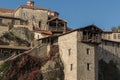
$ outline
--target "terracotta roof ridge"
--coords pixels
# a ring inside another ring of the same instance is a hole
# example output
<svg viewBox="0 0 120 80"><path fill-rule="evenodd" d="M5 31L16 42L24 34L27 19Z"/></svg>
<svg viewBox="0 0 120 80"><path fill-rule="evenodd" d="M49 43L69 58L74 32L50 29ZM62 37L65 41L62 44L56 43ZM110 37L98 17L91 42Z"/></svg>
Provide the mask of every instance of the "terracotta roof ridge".
<svg viewBox="0 0 120 80"><path fill-rule="evenodd" d="M51 31L43 30L35 30L34 32L42 33L51 35L53 33Z"/></svg>
<svg viewBox="0 0 120 80"><path fill-rule="evenodd" d="M0 11L5 12L14 12L16 10L12 9L4 8L0 8Z"/></svg>

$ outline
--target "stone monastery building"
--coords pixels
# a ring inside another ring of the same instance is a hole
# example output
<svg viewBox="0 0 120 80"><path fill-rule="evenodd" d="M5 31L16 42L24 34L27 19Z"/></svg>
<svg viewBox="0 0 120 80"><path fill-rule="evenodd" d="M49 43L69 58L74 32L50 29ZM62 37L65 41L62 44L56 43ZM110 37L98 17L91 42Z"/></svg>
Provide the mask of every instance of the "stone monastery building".
<svg viewBox="0 0 120 80"><path fill-rule="evenodd" d="M67 22L64 20L60 18L59 17L59 13L51 10L35 6L34 5L34 1L30 0L28 0L26 5L19 6L16 10L15 10L0 8L0 29L2 29L2 31L5 31L9 29L13 26L14 27L23 27L23 26L28 28L30 30L39 32L37 31L42 30L44 30L46 33L46 29L47 31L51 31L53 33L57 33L57 34L61 33L66 32L67 26Z"/></svg>
<svg viewBox="0 0 120 80"><path fill-rule="evenodd" d="M118 76L117 72L118 70L120 74L120 43L118 39L118 41L109 39L110 38L103 37L103 32L105 36L105 32L99 28L95 25L90 25L80 28L74 30L70 30L67 26L67 21L66 21L63 19L59 18L59 13L51 10L35 6L34 5L34 1L30 0L28 0L26 5L20 6L15 10L7 9L0 8L0 33L9 30L13 27L25 27L34 32L35 34L35 39L41 44L54 45L58 45L59 47L59 54L64 65L64 73L65 77L64 80L120 80L117 78ZM115 77L116 79L113 78Z"/></svg>

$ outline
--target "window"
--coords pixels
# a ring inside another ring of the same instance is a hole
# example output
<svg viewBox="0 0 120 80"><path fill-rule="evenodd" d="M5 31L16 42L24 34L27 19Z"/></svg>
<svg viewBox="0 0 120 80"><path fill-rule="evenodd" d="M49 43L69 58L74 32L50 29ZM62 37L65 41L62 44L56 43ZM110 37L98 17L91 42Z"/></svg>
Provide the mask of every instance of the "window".
<svg viewBox="0 0 120 80"><path fill-rule="evenodd" d="M70 69L72 72L73 68L73 64L70 65Z"/></svg>
<svg viewBox="0 0 120 80"><path fill-rule="evenodd" d="M105 45L107 45L107 42L105 40Z"/></svg>
<svg viewBox="0 0 120 80"><path fill-rule="evenodd" d="M117 45L118 49L120 46L119 42Z"/></svg>
<svg viewBox="0 0 120 80"><path fill-rule="evenodd" d="M105 38L105 34L103 34L103 38Z"/></svg>
<svg viewBox="0 0 120 80"><path fill-rule="evenodd" d="M0 25L2 25L2 19L0 19Z"/></svg>
<svg viewBox="0 0 120 80"><path fill-rule="evenodd" d="M118 39L120 39L120 34L118 34Z"/></svg>
<svg viewBox="0 0 120 80"><path fill-rule="evenodd" d="M49 26L56 26L56 22L51 21L49 24Z"/></svg>
<svg viewBox="0 0 120 80"><path fill-rule="evenodd" d="M41 21L39 21L39 27L41 30Z"/></svg>
<svg viewBox="0 0 120 80"><path fill-rule="evenodd" d="M38 34L38 38L39 40L39 36Z"/></svg>
<svg viewBox="0 0 120 80"><path fill-rule="evenodd" d="M112 42L112 46L114 47L114 42Z"/></svg>
<svg viewBox="0 0 120 80"><path fill-rule="evenodd" d="M109 34L108 39L111 39Z"/></svg>
<svg viewBox="0 0 120 80"><path fill-rule="evenodd" d="M91 54L90 53L90 49L88 47L87 49L86 52L87 50L87 55Z"/></svg>
<svg viewBox="0 0 120 80"><path fill-rule="evenodd" d="M113 38L116 39L116 34L115 35L114 33Z"/></svg>
<svg viewBox="0 0 120 80"><path fill-rule="evenodd" d="M12 20L12 25L15 24L15 20ZM22 22L21 21L21 23L22 23Z"/></svg>
<svg viewBox="0 0 120 80"><path fill-rule="evenodd" d="M68 49L68 54L70 57L71 53L71 49Z"/></svg>
<svg viewBox="0 0 120 80"><path fill-rule="evenodd" d="M87 63L87 70L90 71L90 63Z"/></svg>
<svg viewBox="0 0 120 80"><path fill-rule="evenodd" d="M62 23L58 23L57 26L60 27L65 25Z"/></svg>

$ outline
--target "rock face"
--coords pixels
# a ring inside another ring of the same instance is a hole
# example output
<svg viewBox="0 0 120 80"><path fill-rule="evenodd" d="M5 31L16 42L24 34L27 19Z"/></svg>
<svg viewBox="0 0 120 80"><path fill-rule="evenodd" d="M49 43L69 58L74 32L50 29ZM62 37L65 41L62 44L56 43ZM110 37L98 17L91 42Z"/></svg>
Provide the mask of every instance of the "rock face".
<svg viewBox="0 0 120 80"><path fill-rule="evenodd" d="M22 27L18 27L16 28L12 28L10 31L2 33L0 36L0 45L8 45L21 46L30 46L30 42L34 39L34 34L27 29L27 28Z"/></svg>
<svg viewBox="0 0 120 80"><path fill-rule="evenodd" d="M26 41L30 42L34 39L34 35L30 30L29 32L28 28L22 27L15 27L17 28L12 28L10 31L11 33L17 37Z"/></svg>
<svg viewBox="0 0 120 80"><path fill-rule="evenodd" d="M64 74L63 70L64 68L61 60L59 56L58 50L59 50L57 46L51 46L50 53L49 52L50 57L49 55L49 60L45 63L46 64L41 67L41 72L43 76L43 80L64 80Z"/></svg>
<svg viewBox="0 0 120 80"><path fill-rule="evenodd" d="M64 66L61 66L57 58L55 61L55 59L51 59L53 60L48 61L45 65L41 67L41 72L43 76L43 80L64 80L64 75L63 68L62 67Z"/></svg>
<svg viewBox="0 0 120 80"><path fill-rule="evenodd" d="M6 61L1 64L0 65L0 80L64 80L64 74L63 70L64 68L61 60L59 56L59 49L57 45L49 45L49 51L47 50L48 48L48 44L40 44L42 45L32 48L32 49L22 53L16 54L12 56L10 56L6 59L3 61ZM5 45L22 46L30 46L31 41L34 39L34 36L32 32L31 32L26 28L20 27L16 27L18 28L12 28L11 30L0 35L0 45Z"/></svg>
<svg viewBox="0 0 120 80"><path fill-rule="evenodd" d="M51 48L48 55L43 55L45 56L39 57L33 56L33 53L36 54L36 49L32 49L32 50L27 52L26 54L22 54L21 56L17 56L17 57L10 60L0 65L0 80L64 80L64 74L63 69L64 69L61 59L60 59L58 51L59 51L58 46L51 45ZM41 52L40 52L39 54L46 54ZM32 51L32 55L31 53Z"/></svg>

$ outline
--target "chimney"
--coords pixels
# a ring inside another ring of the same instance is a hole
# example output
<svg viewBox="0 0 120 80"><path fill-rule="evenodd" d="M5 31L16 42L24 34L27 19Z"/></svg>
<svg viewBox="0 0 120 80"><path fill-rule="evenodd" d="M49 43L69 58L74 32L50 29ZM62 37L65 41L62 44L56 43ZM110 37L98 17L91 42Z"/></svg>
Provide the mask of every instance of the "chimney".
<svg viewBox="0 0 120 80"><path fill-rule="evenodd" d="M32 0L28 0L27 3L28 6L34 6L34 1Z"/></svg>

